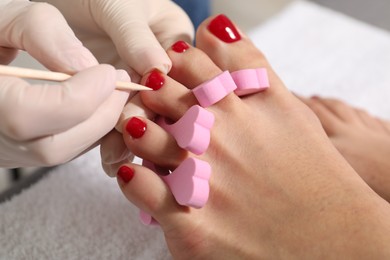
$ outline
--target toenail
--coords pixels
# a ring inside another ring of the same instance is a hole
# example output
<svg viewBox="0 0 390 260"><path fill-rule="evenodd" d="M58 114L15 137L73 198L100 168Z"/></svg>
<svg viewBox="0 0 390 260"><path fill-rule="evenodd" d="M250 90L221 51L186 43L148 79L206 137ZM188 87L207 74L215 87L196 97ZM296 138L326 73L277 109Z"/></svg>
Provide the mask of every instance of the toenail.
<svg viewBox="0 0 390 260"><path fill-rule="evenodd" d="M221 40L227 43L232 43L240 40L242 38L241 37L238 31L231 21L225 15L221 14L216 17L212 20L208 26L208 30L217 37Z"/></svg>
<svg viewBox="0 0 390 260"><path fill-rule="evenodd" d="M117 174L118 177L126 183L130 182L134 176L134 170L131 168L127 166L121 166L118 171Z"/></svg>
<svg viewBox="0 0 390 260"><path fill-rule="evenodd" d="M178 41L172 45L172 50L178 53L182 53L186 51L190 47L186 42L182 41Z"/></svg>
<svg viewBox="0 0 390 260"><path fill-rule="evenodd" d="M139 119L140 118L132 117L128 122L126 126L126 130L133 138L138 139L136 138L141 138L144 134L147 128L147 127L146 123Z"/></svg>
<svg viewBox="0 0 390 260"><path fill-rule="evenodd" d="M153 89L153 90L157 90L161 88L164 84L165 83L165 79L163 75L157 70L153 70L148 77L145 83L145 87L146 86Z"/></svg>

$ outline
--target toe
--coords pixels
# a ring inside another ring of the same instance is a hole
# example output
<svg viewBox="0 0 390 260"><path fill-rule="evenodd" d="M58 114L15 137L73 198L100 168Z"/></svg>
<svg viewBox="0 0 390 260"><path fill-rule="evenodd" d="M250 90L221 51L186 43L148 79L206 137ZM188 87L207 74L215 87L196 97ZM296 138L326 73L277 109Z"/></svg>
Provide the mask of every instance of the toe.
<svg viewBox="0 0 390 260"><path fill-rule="evenodd" d="M340 100L332 98L317 98L318 103L319 102L337 117L342 121L348 124L357 127L361 127L365 125L359 115L354 108L348 105L344 102Z"/></svg>
<svg viewBox="0 0 390 260"><path fill-rule="evenodd" d="M202 50L211 57L214 62L221 68L233 71L241 69L264 67L270 68L269 64L263 54L256 48L248 37L235 26L233 22L223 15L216 15L218 16L207 18L199 27L196 35L197 43L197 47Z"/></svg>
<svg viewBox="0 0 390 260"><path fill-rule="evenodd" d="M145 85L154 89L156 91L145 91L141 93L143 103L150 109L156 113L164 116L176 121L181 118L190 107L199 103L192 91L192 89L209 80L214 78L222 73L222 70L201 50L193 47L181 41L174 44L167 52L172 61L173 66L168 76L158 72L154 71L142 79L141 84ZM239 100L237 96L232 93L230 93L218 103L223 103L228 105L233 103L232 100Z"/></svg>
<svg viewBox="0 0 390 260"><path fill-rule="evenodd" d="M232 72L243 69L266 68L268 72L268 76L272 87L266 92L275 92L284 87L280 80L263 54L244 33L239 30L225 15L219 15L214 17L211 17L203 22L198 29L196 35L197 43L197 47L204 51L215 63L219 67L223 70L228 70Z"/></svg>
<svg viewBox="0 0 390 260"><path fill-rule="evenodd" d="M344 125L342 120L338 117L336 115L320 102L320 98L316 97L308 98L299 97L299 99L309 107L316 115L319 119L324 129L328 136L332 136L336 135L342 130Z"/></svg>
<svg viewBox="0 0 390 260"><path fill-rule="evenodd" d="M117 177L118 183L125 197L143 211L147 213L160 223L163 228L168 228L173 225L176 226L181 225L179 224L185 220L181 216L188 211L188 207L183 207L177 204L172 194L167 186L160 177L148 168L135 164L125 164L120 167L117 173Z"/></svg>
<svg viewBox="0 0 390 260"><path fill-rule="evenodd" d="M169 56L173 62L173 66L169 74L173 78L188 88L192 89L204 82L213 78L223 72L212 60L211 60L209 56L199 49L191 46L183 42L179 41L172 45L172 47L167 50ZM186 48L184 52L176 46L182 45L186 44Z"/></svg>
<svg viewBox="0 0 390 260"><path fill-rule="evenodd" d="M182 85L178 82L156 70L148 74L141 80L141 84L142 84L151 88L155 91L145 91L140 93L142 101L148 108L153 111L157 114L167 117L175 121L179 119L189 108L198 103L194 96L189 89Z"/></svg>
<svg viewBox="0 0 390 260"><path fill-rule="evenodd" d="M187 157L188 152L178 147L175 139L153 121L144 118L136 117L132 117L124 123L123 135L124 141L127 147L137 156L150 161L164 168L173 169L177 167L183 159Z"/></svg>
<svg viewBox="0 0 390 260"><path fill-rule="evenodd" d="M387 130L382 121L378 118L370 114L366 111L362 109L355 109L355 111L358 115L362 121L365 126L369 129L370 129L379 133L387 133Z"/></svg>
<svg viewBox="0 0 390 260"><path fill-rule="evenodd" d="M381 122L383 126L386 130L387 133L390 134L390 121L381 120Z"/></svg>

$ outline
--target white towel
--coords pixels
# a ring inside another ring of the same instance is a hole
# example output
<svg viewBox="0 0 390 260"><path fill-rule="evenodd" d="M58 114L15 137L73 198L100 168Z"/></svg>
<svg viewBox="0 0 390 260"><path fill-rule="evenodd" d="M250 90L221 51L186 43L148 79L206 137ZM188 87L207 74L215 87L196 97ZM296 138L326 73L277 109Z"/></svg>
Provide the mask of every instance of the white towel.
<svg viewBox="0 0 390 260"><path fill-rule="evenodd" d="M320 6L308 2L298 1L290 6L283 12L251 33L251 37L259 48L265 53L276 71L290 89L298 94L307 95L317 94L326 97L335 97L346 101L351 104L365 109L376 115L386 118L390 118L390 107L389 103L390 95L390 35L388 31L382 30Z"/></svg>
<svg viewBox="0 0 390 260"><path fill-rule="evenodd" d="M128 203L117 187L116 180L108 178L101 169L99 152L95 149L74 161L54 169L52 173L38 183L6 203L0 204L0 259L170 259L160 228L144 227L138 220L138 210ZM390 114L390 42L390 34L314 4L299 1L294 3L273 19L256 29L250 34L258 46L264 51L288 86L295 92L306 95L316 94L337 97L364 108L380 116L389 118Z"/></svg>

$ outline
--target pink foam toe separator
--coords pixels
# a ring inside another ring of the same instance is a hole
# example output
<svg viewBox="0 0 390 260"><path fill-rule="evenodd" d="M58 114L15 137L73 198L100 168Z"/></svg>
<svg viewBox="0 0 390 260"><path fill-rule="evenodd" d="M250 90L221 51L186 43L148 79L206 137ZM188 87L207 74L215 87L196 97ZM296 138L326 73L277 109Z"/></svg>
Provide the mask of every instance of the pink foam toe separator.
<svg viewBox="0 0 390 260"><path fill-rule="evenodd" d="M176 201L181 205L197 208L203 207L207 201L209 196L209 181L211 174L211 168L208 163L199 159L190 157L186 159L170 174L166 176L160 176L169 187ZM151 216L141 210L140 215L141 222L146 225L158 225L158 222ZM160 170L152 163L150 161L144 160L143 165L148 168L157 173L166 175L166 171Z"/></svg>
<svg viewBox="0 0 390 260"><path fill-rule="evenodd" d="M166 119L162 117L158 118L156 122L169 133L174 137L180 147L198 155L204 153L207 149L209 145L210 141L210 132L212 127L214 123L214 115L210 112L203 108L197 105L194 105L185 113L183 117L173 124L169 124Z"/></svg>
<svg viewBox="0 0 390 260"><path fill-rule="evenodd" d="M203 107L208 107L216 103L222 99L227 95L235 90L237 87L229 72L225 71L216 77L210 80L203 83L192 90L199 103Z"/></svg>
<svg viewBox="0 0 390 260"><path fill-rule="evenodd" d="M237 71L230 73L238 88L234 91L238 96L242 96L262 91L270 87L268 76L267 69L263 68L259 68L255 69L245 69Z"/></svg>
<svg viewBox="0 0 390 260"><path fill-rule="evenodd" d="M159 225L159 223L150 215L142 210L140 210L139 217L140 221L145 225ZM148 168L158 174L160 174L160 173L153 163L147 160L143 160L142 163L142 165ZM165 174L165 172L161 173L164 174Z"/></svg>
<svg viewBox="0 0 390 260"><path fill-rule="evenodd" d="M139 217L141 221L144 225L159 225L159 224L152 216L145 212L141 210L139 214Z"/></svg>
<svg viewBox="0 0 390 260"><path fill-rule="evenodd" d="M179 204L196 208L200 208L204 206L208 199L209 193L209 180L211 173L211 169L210 165L206 162L195 158L188 158L182 162L177 169L174 170L170 175L166 176L162 176L162 178L167 184L170 188L176 200Z"/></svg>

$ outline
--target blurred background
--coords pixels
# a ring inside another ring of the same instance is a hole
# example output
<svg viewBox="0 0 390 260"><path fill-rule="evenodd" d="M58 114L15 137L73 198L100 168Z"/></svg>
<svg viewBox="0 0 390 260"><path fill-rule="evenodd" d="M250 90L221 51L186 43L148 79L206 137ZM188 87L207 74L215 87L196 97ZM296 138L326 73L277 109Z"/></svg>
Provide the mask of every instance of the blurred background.
<svg viewBox="0 0 390 260"><path fill-rule="evenodd" d="M260 24L274 15L291 2L300 0L243 0L239 1L215 0L211 0L212 6L212 12L217 13L225 13L232 19L242 28L247 31ZM310 0L310 2L314 2L346 14L357 19L390 31L390 0Z"/></svg>
<svg viewBox="0 0 390 260"><path fill-rule="evenodd" d="M292 2L301 0L243 0L239 1L231 0L211 0L210 12L213 14L222 13L228 15L243 31L248 32L271 18ZM390 32L390 0L312 0L310 1L343 13L356 19L386 30ZM15 169L11 171L0 168L0 194L16 186L24 186L32 183L45 174L41 169L33 168ZM13 63L13 65L26 67L43 68L37 63L27 55L22 54ZM201 0L182 0L184 4L193 3Z"/></svg>

